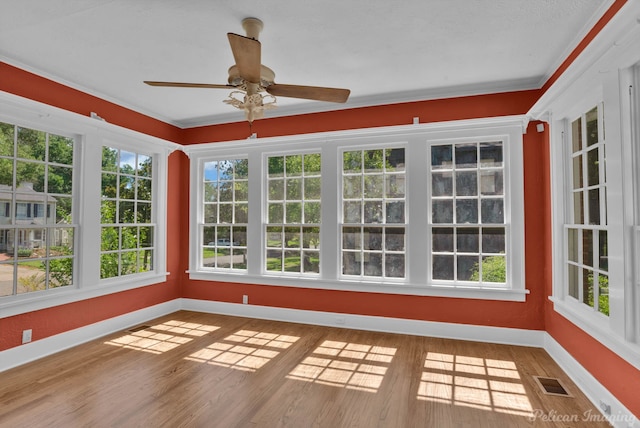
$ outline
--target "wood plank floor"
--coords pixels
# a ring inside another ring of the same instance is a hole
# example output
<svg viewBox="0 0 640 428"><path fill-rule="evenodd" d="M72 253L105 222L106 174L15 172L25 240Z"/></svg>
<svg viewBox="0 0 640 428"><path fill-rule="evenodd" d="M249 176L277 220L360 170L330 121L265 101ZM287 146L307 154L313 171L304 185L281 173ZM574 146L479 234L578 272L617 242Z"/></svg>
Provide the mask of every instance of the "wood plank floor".
<svg viewBox="0 0 640 428"><path fill-rule="evenodd" d="M117 333L0 374L0 426L7 427L436 427L607 427L605 422L585 422L585 415L600 416L595 408L542 349L349 330L181 311L149 322L144 330ZM534 381L533 375L559 378L573 397L562 397L544 394Z"/></svg>

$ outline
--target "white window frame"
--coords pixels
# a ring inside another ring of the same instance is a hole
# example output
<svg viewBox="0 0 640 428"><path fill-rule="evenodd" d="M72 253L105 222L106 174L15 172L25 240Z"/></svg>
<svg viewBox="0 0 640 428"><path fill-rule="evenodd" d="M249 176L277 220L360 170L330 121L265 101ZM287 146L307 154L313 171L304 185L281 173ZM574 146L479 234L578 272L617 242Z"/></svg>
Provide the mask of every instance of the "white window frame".
<svg viewBox="0 0 640 428"><path fill-rule="evenodd" d="M75 258L74 265L74 283L70 286L0 298L0 310L3 316L10 316L162 282L166 281L166 223L167 183L167 157L173 151L179 148L178 144L109 124L103 121L84 116L0 91L0 121L55 134L74 138L74 193L73 208L75 215L73 226L77 228L74 237ZM123 148L153 155L154 207L156 228L154 244L156 249L154 271L104 280L100 280L100 214L101 162L103 145Z"/></svg>
<svg viewBox="0 0 640 428"><path fill-rule="evenodd" d="M280 137L276 137L191 145L183 148L191 160L191 190L190 229L197 231L201 222L200 206L203 195L203 187L201 178L204 162L209 160L249 157L249 208L247 272L214 272L203 269L199 254L202 237L198 234L190 234L190 251L189 278L197 280L248 283L283 286L418 295L445 296L493 300L524 301L527 293L524 276L524 211L522 143L528 120L524 115L378 128ZM509 278L506 285L475 287L433 283L429 279L430 263L424 262L430 252L430 241L428 219L428 159L428 145L430 141L464 140L491 141L504 141L505 185L505 223L509 228L511 239L507 245ZM341 248L341 191L342 152L351 148L405 147L406 169L406 243L405 278L346 278L341 275L341 253L335 249ZM320 276L315 278L264 271L265 252L253 249L264 249L265 200L266 178L265 170L266 156L299 152L321 152L322 160L322 215ZM410 197L421 193L425 197Z"/></svg>

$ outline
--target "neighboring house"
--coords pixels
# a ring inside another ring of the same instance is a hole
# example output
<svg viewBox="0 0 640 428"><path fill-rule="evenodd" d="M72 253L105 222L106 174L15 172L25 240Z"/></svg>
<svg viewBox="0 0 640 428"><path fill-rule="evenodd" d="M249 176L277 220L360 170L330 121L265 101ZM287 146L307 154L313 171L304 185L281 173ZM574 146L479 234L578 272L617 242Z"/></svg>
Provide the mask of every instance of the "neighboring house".
<svg viewBox="0 0 640 428"><path fill-rule="evenodd" d="M0 252L12 252L14 248L14 242L17 242L18 248L36 249L44 246L46 238L46 229L29 226L35 226L55 223L56 203L56 198L37 191L33 188L33 183L26 182L20 184L15 191L15 226L26 226L17 230L17 239L13 237L15 229L0 229ZM12 217L11 206L14 193L11 186L0 185L0 225L12 225Z"/></svg>

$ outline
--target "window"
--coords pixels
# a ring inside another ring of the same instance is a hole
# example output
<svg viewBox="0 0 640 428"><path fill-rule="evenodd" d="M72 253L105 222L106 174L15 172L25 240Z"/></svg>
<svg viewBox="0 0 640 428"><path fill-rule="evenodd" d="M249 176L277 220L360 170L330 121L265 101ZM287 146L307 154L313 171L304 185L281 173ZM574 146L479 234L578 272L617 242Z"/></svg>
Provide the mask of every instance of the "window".
<svg viewBox="0 0 640 428"><path fill-rule="evenodd" d="M477 283L506 283L506 255L507 229L505 225L505 203L503 145L502 141L482 142L432 145L430 150L431 182L431 197L432 279L440 281L451 281Z"/></svg>
<svg viewBox="0 0 640 428"><path fill-rule="evenodd" d="M246 270L247 262L247 235L248 213L248 161L246 158L204 162L203 177L204 195L202 207L203 222L202 233L202 263L203 267L227 270Z"/></svg>
<svg viewBox="0 0 640 428"><path fill-rule="evenodd" d="M152 184L153 158L148 155L131 152L116 148L104 146L102 150L101 219L101 240L100 275L102 279L133 274L153 270L153 261L155 224L153 222L153 197Z"/></svg>
<svg viewBox="0 0 640 428"><path fill-rule="evenodd" d="M405 180L405 148L382 148L351 151L345 151L342 156L342 275L377 278L405 278Z"/></svg>
<svg viewBox="0 0 640 428"><path fill-rule="evenodd" d="M570 153L567 166L571 173L571 179L568 184L570 201L566 231L567 294L604 315L609 315L608 245L607 240L606 171L604 133L601 109L596 106L572 121L568 141Z"/></svg>
<svg viewBox="0 0 640 428"><path fill-rule="evenodd" d="M4 274L0 284L0 297L17 295L72 285L75 257L74 235L75 231L72 201L74 194L73 181L75 140L71 138L8 123L0 123L0 213L4 218L0 223L0 269ZM44 204L53 207L55 216L44 218ZM15 206L15 218L11 214L11 205Z"/></svg>
<svg viewBox="0 0 640 428"><path fill-rule="evenodd" d="M319 274L320 264L321 180L321 155L316 153L279 156L271 156L267 158L267 212L265 269L269 272L287 272L303 274Z"/></svg>
<svg viewBox="0 0 640 428"><path fill-rule="evenodd" d="M522 160L522 133L525 122L520 116L466 121L263 139L258 144L252 140L188 146L184 150L191 158L195 198L192 198L191 228L200 232L191 241L190 278L196 279L286 286L523 301L524 297L524 222Z"/></svg>

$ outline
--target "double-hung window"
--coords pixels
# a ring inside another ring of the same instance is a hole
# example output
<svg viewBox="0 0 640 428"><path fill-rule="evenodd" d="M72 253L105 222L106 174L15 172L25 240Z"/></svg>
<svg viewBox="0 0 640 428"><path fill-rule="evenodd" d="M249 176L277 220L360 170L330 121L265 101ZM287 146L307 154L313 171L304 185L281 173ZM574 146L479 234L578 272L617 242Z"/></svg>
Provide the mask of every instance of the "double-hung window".
<svg viewBox="0 0 640 428"><path fill-rule="evenodd" d="M566 141L568 150L567 163L571 173L568 185L568 194L570 203L566 214L567 222L565 226L567 285L568 295L604 315L609 315L608 241L607 214L606 164L602 104L590 109L573 120L570 125L569 137Z"/></svg>
<svg viewBox="0 0 640 428"><path fill-rule="evenodd" d="M505 220L504 145L502 141L489 141L469 142L465 141L460 143L433 144L430 148L431 209L432 279L437 281L474 284L493 283L506 284L507 261L506 244L509 239Z"/></svg>
<svg viewBox="0 0 640 428"><path fill-rule="evenodd" d="M2 210L0 222L0 270L2 274L0 281L0 297L17 295L68 286L74 283L74 265L76 258L74 234L76 230L73 203L75 192L73 184L74 167L76 160L74 138L7 123L0 123L0 199ZM50 216L45 217L45 205L49 208Z"/></svg>
<svg viewBox="0 0 640 428"><path fill-rule="evenodd" d="M234 270L247 271L247 245L248 201L249 194L248 189L248 160L244 158L209 160L204 163L202 171L201 182L203 189L203 199L200 213L202 220L202 235L201 254L203 267L225 270Z"/></svg>
<svg viewBox="0 0 640 428"><path fill-rule="evenodd" d="M134 274L153 270L155 225L153 221L153 157L148 155L107 146L102 146L101 203L101 244L100 275L102 279Z"/></svg>
<svg viewBox="0 0 640 428"><path fill-rule="evenodd" d="M405 191L405 147L385 147L372 149L345 150L342 155L342 275L346 277L377 278L405 278L405 220L406 216Z"/></svg>
<svg viewBox="0 0 640 428"><path fill-rule="evenodd" d="M266 214L267 220L265 238L265 271L270 272L285 272L314 275L320 273L320 250L321 194L321 153L304 153L302 154L274 155L267 157L267 171Z"/></svg>
<svg viewBox="0 0 640 428"><path fill-rule="evenodd" d="M192 162L194 194L191 216L192 230L198 231L191 243L190 277L194 279L257 283L284 286L513 300L524 300L524 225L522 159L522 131L526 121L522 116L399 127L217 143L184 147Z"/></svg>

